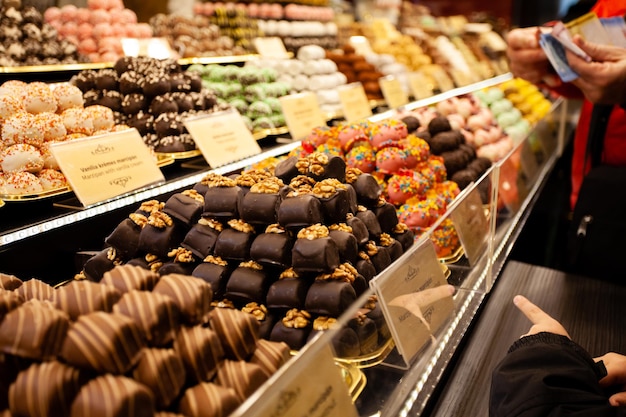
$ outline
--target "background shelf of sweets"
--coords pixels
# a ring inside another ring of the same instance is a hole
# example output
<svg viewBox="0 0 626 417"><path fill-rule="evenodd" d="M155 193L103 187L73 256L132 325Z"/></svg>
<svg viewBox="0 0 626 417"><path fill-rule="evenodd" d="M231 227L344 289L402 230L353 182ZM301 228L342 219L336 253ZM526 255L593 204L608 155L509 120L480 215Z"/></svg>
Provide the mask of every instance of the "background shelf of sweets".
<svg viewBox="0 0 626 417"><path fill-rule="evenodd" d="M128 388L114 402L136 397L151 410L168 410L196 416L190 404L208 395L220 397L219 406L232 412L288 358L286 352L299 350L314 334L339 321L343 326L332 343L338 358L368 377L369 385L351 390L362 416L382 406L373 396L359 396L360 390L382 386L375 379L398 376L379 371L390 350L388 329L366 283L413 247L413 237L432 241L451 273L449 279L459 290L454 303L481 302L462 289L477 285L485 264L472 265L462 256L452 258L460 246L447 207L462 190L477 187L490 213L497 213L499 236L490 236L500 248L512 243L504 236L521 225L518 216L556 155L552 140L561 121L543 93L519 80L475 76L485 81L391 111L364 123L340 124L314 130L304 141L285 145L270 144L261 156L216 170L190 172L178 165L166 172L169 184L152 190L140 190L132 197L83 210L69 210L51 199L9 201L2 209L4 217L17 219L2 234L2 315L0 337L5 339L1 364L10 376L0 382L0 408L10 407L12 414L28 413L20 401L38 392L46 407L90 409L101 386L123 380ZM139 63L121 60L119 66L83 69L69 82L49 87L33 82L3 84L3 92L30 91L37 100L22 102L3 101L3 110L24 106L30 116L3 113L3 192L21 193L35 177L42 188L62 181L62 174L45 155L46 142L90 135L97 130L93 120L103 121L110 130L129 122L118 117L126 95L111 88L97 89L98 84L121 87L123 70ZM334 75L334 83L351 75L336 76L342 60L332 68L316 47L307 46L285 65L256 59L252 65L214 67L203 64L167 61L161 68L172 80L185 79L204 100L204 112L230 106L249 114L252 129L276 116L268 93L290 78ZM71 341L94 321L110 327L109 342L121 337L137 342L134 352L115 365L90 363ZM40 315L50 304L56 313L34 335L57 330L64 336L45 347L35 343L28 349L14 343L17 318ZM161 367L175 370L164 392L148 383L154 378L142 363L155 357ZM249 328L251 335L230 345L219 345L224 321ZM225 214L198 196L226 196L234 191L242 204ZM19 128L41 118L58 128L35 140ZM386 44L398 46L398 52L412 40L380 24ZM183 131L173 135L154 130L144 134L149 145L175 135L183 146L190 144ZM50 387L26 383L48 372L68 374ZM373 56L361 57L347 45L335 54L375 67ZM415 366L424 370L412 374L427 375L437 355L429 348ZM140 310L153 302L162 306L154 315L160 323L142 323ZM445 60L436 55L415 64L447 66L461 58L454 54ZM54 390L72 389L72 402L54 404ZM385 393L391 403L403 403L406 389ZM146 114L156 119L167 112L156 110L162 99L149 104ZM364 300L358 317L341 316L358 301ZM173 295L179 287L191 287L190 298L180 299ZM283 196L275 191L287 184L301 196ZM302 207L316 207L316 217L300 219ZM530 173L519 161L535 156L535 169ZM499 178L495 201L489 198L494 178ZM301 178L293 179L295 165L306 166ZM38 161L27 168L20 165L25 155ZM92 301L89 308L74 298L78 293ZM298 74L295 69L315 67L315 74ZM312 255L322 256L320 266L311 266ZM259 367L270 356L274 359L270 368ZM209 84L227 79L235 86ZM496 263L497 255L489 253L486 262ZM52 285L69 280L69 284L55 289ZM331 86L331 77L316 81ZM446 328L455 335L465 329ZM53 359L49 368L38 363ZM230 88L245 96L233 97ZM27 260L37 255L37 266ZM293 64L299 60L318 65ZM175 310L178 320L167 318ZM25 299L44 300L24 304Z"/></svg>

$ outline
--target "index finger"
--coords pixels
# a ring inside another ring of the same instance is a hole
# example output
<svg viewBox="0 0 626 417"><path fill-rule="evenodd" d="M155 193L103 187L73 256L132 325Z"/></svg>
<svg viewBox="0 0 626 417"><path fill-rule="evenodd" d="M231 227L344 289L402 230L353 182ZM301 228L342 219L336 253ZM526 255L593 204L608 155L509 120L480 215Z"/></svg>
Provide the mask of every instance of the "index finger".
<svg viewBox="0 0 626 417"><path fill-rule="evenodd" d="M516 295L513 300L514 303L519 310L534 324L545 322L547 320L552 320L552 317L550 316L522 295Z"/></svg>

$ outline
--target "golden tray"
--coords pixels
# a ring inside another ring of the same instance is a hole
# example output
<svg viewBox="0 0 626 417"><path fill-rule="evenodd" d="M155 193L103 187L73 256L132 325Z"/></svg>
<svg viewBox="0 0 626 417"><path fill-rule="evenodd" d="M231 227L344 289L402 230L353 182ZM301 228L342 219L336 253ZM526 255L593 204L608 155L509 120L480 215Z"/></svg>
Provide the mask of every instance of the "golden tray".
<svg viewBox="0 0 626 417"><path fill-rule="evenodd" d="M387 341L380 346L373 352L368 354L355 357L343 358L339 357L335 357L336 362L347 364L354 366L358 368L365 368L374 366L379 364L383 362L395 346L394 340L390 337Z"/></svg>
<svg viewBox="0 0 626 417"><path fill-rule="evenodd" d="M464 251L462 246L459 242L459 246L449 255L444 257L438 257L439 261L446 264L450 264L458 262L464 255Z"/></svg>
<svg viewBox="0 0 626 417"><path fill-rule="evenodd" d="M339 367L345 382L348 387L351 398L353 402L355 402L365 387L367 380L365 375L362 370L355 366L345 363L335 362L338 367Z"/></svg>
<svg viewBox="0 0 626 417"><path fill-rule="evenodd" d="M162 158L170 158L174 160L189 159L201 155L200 150L196 149L188 151L180 152L165 153L159 152L155 152L157 159Z"/></svg>
<svg viewBox="0 0 626 417"><path fill-rule="evenodd" d="M71 187L69 186L58 188L37 193L25 194L0 194L0 198L6 202L21 202L42 200L53 197L65 194L71 192Z"/></svg>

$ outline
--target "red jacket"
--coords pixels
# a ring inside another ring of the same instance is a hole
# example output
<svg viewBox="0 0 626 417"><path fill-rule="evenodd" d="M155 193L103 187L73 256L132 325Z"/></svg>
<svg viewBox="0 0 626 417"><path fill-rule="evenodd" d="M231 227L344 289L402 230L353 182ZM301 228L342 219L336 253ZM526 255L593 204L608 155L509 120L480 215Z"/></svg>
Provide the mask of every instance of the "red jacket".
<svg viewBox="0 0 626 417"><path fill-rule="evenodd" d="M583 177L587 170L584 166L586 148L592 105L589 101L584 100L577 128L575 133L573 158L572 163L572 193L570 199L571 207L573 208L578 196ZM608 123L604 144L603 163L611 165L626 165L626 113L622 108L615 106ZM623 16L626 12L626 0L598 0L592 10L600 17ZM562 88L555 91L571 96Z"/></svg>

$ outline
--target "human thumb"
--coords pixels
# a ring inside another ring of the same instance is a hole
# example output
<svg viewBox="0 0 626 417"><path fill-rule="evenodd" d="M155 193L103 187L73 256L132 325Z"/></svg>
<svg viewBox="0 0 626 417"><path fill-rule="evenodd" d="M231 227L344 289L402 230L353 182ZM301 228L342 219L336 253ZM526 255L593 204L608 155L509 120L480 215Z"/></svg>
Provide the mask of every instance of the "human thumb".
<svg viewBox="0 0 626 417"><path fill-rule="evenodd" d="M591 57L593 61L601 62L608 61L615 61L620 59L624 59L624 52L623 48L619 48L586 41L579 35L575 35L573 38L574 43L578 46Z"/></svg>
<svg viewBox="0 0 626 417"><path fill-rule="evenodd" d="M613 394L609 399L610 404L613 406L626 406L626 392L618 392L620 393Z"/></svg>

